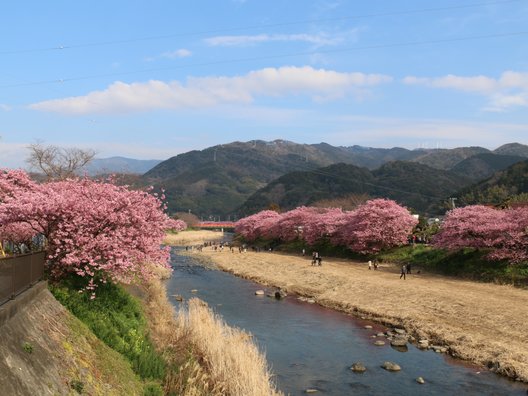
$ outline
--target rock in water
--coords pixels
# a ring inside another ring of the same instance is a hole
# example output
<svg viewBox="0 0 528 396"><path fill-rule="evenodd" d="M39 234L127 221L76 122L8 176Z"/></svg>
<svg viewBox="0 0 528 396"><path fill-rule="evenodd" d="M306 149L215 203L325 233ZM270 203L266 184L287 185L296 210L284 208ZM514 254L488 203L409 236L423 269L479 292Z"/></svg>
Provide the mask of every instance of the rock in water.
<svg viewBox="0 0 528 396"><path fill-rule="evenodd" d="M383 363L381 367L389 371L400 371L401 369L401 368L398 364L391 362L387 361Z"/></svg>
<svg viewBox="0 0 528 396"><path fill-rule="evenodd" d="M357 362L353 364L350 369L355 372L360 373L362 373L366 371L366 367L361 362Z"/></svg>
<svg viewBox="0 0 528 396"><path fill-rule="evenodd" d="M425 380L421 377L418 377L416 380L417 383L421 384L425 384Z"/></svg>
<svg viewBox="0 0 528 396"><path fill-rule="evenodd" d="M380 340L378 340L374 342L374 345L378 346L382 346L385 345L385 342Z"/></svg>
<svg viewBox="0 0 528 396"><path fill-rule="evenodd" d="M255 290L255 295L263 295L265 294L263 290L257 290L256 292Z"/></svg>
<svg viewBox="0 0 528 396"><path fill-rule="evenodd" d="M391 345L397 347L403 347L407 345L407 340L404 338L396 338L391 341Z"/></svg>

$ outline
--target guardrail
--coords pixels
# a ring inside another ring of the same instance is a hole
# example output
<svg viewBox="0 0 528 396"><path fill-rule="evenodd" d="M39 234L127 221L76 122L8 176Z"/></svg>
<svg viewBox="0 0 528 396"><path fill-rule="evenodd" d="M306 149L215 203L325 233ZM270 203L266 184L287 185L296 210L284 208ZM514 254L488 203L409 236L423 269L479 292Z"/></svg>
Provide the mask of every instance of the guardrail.
<svg viewBox="0 0 528 396"><path fill-rule="evenodd" d="M0 305L15 297L30 287L42 278L44 274L45 252L41 251L31 253L0 258Z"/></svg>

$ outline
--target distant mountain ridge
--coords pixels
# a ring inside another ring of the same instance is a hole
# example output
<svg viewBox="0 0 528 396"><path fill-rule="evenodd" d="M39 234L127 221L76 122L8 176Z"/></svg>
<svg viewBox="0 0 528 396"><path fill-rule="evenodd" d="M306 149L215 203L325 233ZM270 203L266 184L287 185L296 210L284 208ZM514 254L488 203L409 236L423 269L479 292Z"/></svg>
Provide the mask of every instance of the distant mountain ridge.
<svg viewBox="0 0 528 396"><path fill-rule="evenodd" d="M141 160L116 156L115 157L103 158L94 158L85 168L89 175L107 174L112 173L139 174L144 174L163 161L161 160Z"/></svg>
<svg viewBox="0 0 528 396"><path fill-rule="evenodd" d="M169 211L190 211L201 217L234 215L250 196L274 180L288 173L309 171L339 163L347 164L373 171L390 162L405 161L422 165L429 173L431 169L449 171L461 162L476 155L489 154L491 158L499 153L480 147L467 147L451 149L436 149L374 148L358 146L333 146L326 143L312 144L300 144L283 140L268 141L254 140L247 142L235 142L180 154L158 164L143 175L143 181L165 190ZM508 144L498 148L501 155L524 154L528 159L528 146L517 144ZM471 177L472 168L467 168L462 178L480 180L480 175ZM460 180L460 174L450 173L454 180ZM402 182L413 176L401 176ZM441 177L447 182L447 177Z"/></svg>

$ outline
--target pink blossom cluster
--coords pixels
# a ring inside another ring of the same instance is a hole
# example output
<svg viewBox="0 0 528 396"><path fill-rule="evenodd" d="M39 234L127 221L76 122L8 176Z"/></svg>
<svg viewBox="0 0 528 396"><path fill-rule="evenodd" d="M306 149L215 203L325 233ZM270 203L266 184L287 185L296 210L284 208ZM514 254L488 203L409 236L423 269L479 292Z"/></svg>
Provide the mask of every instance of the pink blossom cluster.
<svg viewBox="0 0 528 396"><path fill-rule="evenodd" d="M59 278L69 273L75 273L89 279L89 289L94 288L94 279L130 282L135 279L145 279L151 276L156 266L168 267L169 250L160 246L167 229L181 230L187 227L183 221L170 219L165 213L164 197L145 191L133 191L124 186L117 186L111 182L86 179L74 179L37 184L31 182L23 171L0 171L0 238L15 240L38 234L44 235L47 239L47 265L52 276Z"/></svg>
<svg viewBox="0 0 528 396"><path fill-rule="evenodd" d="M343 211L337 208L320 208L303 206L281 214L271 211L263 211L240 220L236 223L235 232L249 241L253 241L259 238L266 239L274 239L286 242L302 238L308 245L313 245L320 241L327 240L333 244L345 246L356 252L365 254L378 252L383 249L404 244L417 223L417 219L411 215L409 211L392 200L382 199L376 199L368 201L353 211Z"/></svg>
<svg viewBox="0 0 528 396"><path fill-rule="evenodd" d="M512 263L517 263L528 260L528 208L507 209L503 210L479 205L473 205L455 209L448 212L439 232L433 240L435 246L452 250L468 247L489 249L489 259L506 260Z"/></svg>

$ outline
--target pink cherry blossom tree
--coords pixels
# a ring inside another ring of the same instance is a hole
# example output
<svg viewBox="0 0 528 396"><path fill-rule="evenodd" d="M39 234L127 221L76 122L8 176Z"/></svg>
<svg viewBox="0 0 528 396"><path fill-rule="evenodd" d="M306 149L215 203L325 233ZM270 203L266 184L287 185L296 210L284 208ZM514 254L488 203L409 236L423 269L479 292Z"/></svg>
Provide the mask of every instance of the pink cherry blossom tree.
<svg viewBox="0 0 528 396"><path fill-rule="evenodd" d="M439 232L433 240L435 247L456 250L467 247L479 249L489 249L488 258L498 260L506 260L512 263L517 263L528 260L528 208L502 210L480 205L472 205L452 210L448 212Z"/></svg>
<svg viewBox="0 0 528 396"><path fill-rule="evenodd" d="M73 273L89 279L88 289L95 289L94 280L98 279L127 282L151 276L155 266L168 267L169 248L162 248L161 244L166 229L181 226L169 218L164 211L165 207L161 199L154 195L144 191L130 191L124 186L117 186L111 183L86 179L51 182L40 185L33 185L27 189L19 189L12 195L5 195L0 205L0 227L12 227L16 225L23 225L36 233L42 234L48 239L48 267L52 276L58 278Z"/></svg>
<svg viewBox="0 0 528 396"><path fill-rule="evenodd" d="M322 213L316 213L311 217L309 222L306 223L303 230L303 237L307 244L313 245L323 240L331 240L336 234L341 227L345 224L346 212L345 212L339 208L322 209Z"/></svg>
<svg viewBox="0 0 528 396"><path fill-rule="evenodd" d="M399 205L394 201L386 199L374 199L367 202L348 214L346 217L347 223L342 226L338 233L339 239L349 248L353 251L363 254L371 254L389 248L405 244L411 232L418 222L407 209Z"/></svg>
<svg viewBox="0 0 528 396"><path fill-rule="evenodd" d="M454 250L466 247L479 248L490 248L498 243L498 241L502 236L507 226L505 222L506 218L506 211L499 210L494 208L480 205L473 205L455 209L447 213L439 232L433 239L433 243L437 247Z"/></svg>
<svg viewBox="0 0 528 396"><path fill-rule="evenodd" d="M263 236L263 233L266 232L267 228L262 228L262 226L265 222L271 226L281 216L277 212L270 210L265 210L244 218L237 221L235 225L235 232L241 236L248 241L253 241ZM269 238L269 235L266 235L266 238Z"/></svg>

